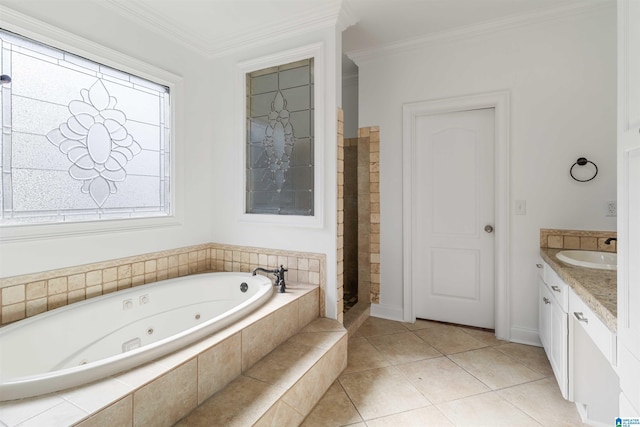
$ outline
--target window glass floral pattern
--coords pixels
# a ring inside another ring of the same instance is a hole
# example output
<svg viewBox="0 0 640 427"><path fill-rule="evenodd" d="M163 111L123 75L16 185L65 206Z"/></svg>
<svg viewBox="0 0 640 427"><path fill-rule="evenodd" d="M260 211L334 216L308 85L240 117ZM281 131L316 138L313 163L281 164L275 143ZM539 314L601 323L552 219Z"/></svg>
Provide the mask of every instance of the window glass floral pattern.
<svg viewBox="0 0 640 427"><path fill-rule="evenodd" d="M1 210L0 225L134 218L170 215L170 95L167 87L4 31L0 31L1 73L11 76L11 83L1 87L0 113L3 125L0 197Z"/></svg>
<svg viewBox="0 0 640 427"><path fill-rule="evenodd" d="M313 158L314 144L314 101L313 58L305 60L247 73L247 94L246 213L258 214L297 215L310 216L314 214L314 162Z"/></svg>

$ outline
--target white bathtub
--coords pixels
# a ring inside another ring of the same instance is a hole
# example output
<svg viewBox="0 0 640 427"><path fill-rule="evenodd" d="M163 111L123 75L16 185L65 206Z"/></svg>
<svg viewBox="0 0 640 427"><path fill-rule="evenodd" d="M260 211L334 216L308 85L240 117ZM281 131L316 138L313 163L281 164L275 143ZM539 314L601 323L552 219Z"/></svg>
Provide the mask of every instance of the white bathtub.
<svg viewBox="0 0 640 427"><path fill-rule="evenodd" d="M208 273L166 280L105 295L56 309L0 328L0 401L36 396L91 382L137 366L174 351L213 333L238 320L268 300L274 291L271 281L262 275L252 276L248 273Z"/></svg>

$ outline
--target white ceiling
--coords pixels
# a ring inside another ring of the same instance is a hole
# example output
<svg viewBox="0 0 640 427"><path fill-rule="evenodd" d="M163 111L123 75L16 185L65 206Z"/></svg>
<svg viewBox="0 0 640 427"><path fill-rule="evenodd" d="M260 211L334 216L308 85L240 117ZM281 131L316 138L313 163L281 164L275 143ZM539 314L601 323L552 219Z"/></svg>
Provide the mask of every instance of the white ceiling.
<svg viewBox="0 0 640 427"><path fill-rule="evenodd" d="M364 52L407 45L424 40L467 33L476 33L485 29L520 23L551 16L570 14L589 8L600 7L607 4L615 4L615 0L344 0L344 8L358 20L356 24L346 29L343 34L343 52L352 56L356 56ZM343 75L349 75L356 72L356 65L344 54L343 59Z"/></svg>
<svg viewBox="0 0 640 427"><path fill-rule="evenodd" d="M615 0L346 0L347 6L359 20L357 24L347 29L343 35L343 51L348 52L374 48L399 42L476 25L509 19L516 19L525 15L547 13L553 10L564 11L606 2L611 3Z"/></svg>
<svg viewBox="0 0 640 427"><path fill-rule="evenodd" d="M116 12L153 31L157 31L181 43L186 47L210 56L222 54L240 45L251 43L294 30L300 31L317 26L325 25L342 13L341 24L354 24L343 33L343 52L350 52L374 49L406 41L480 25L491 25L495 22L543 13L553 10L568 11L605 3L615 3L615 0L254 0L83 0L84 4L92 3ZM68 0L0 0L0 3L36 17L50 16L55 10L55 4L68 3Z"/></svg>
<svg viewBox="0 0 640 427"><path fill-rule="evenodd" d="M262 40L288 32L312 27L316 25L326 25L327 20L334 19L338 15L341 5L340 0L114 0L94 0L103 7L108 7L147 25L153 29L161 29L164 33L184 42L187 46L212 56L220 54L240 45Z"/></svg>

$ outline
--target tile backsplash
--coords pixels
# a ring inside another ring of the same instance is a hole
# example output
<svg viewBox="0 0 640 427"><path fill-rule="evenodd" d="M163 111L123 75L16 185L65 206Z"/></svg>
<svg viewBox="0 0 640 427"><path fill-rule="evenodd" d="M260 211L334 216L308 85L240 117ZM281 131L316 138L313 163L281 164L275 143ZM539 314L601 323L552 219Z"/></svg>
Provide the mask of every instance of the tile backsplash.
<svg viewBox="0 0 640 427"><path fill-rule="evenodd" d="M226 271L249 272L257 267L274 268L283 265L289 269L285 276L288 281L318 285L320 289L320 314L324 316L325 258L324 254L297 252L210 243L78 266L0 279L0 326L76 302L123 289L167 279L209 271Z"/></svg>
<svg viewBox="0 0 640 427"><path fill-rule="evenodd" d="M562 229L540 229L540 248L568 249L591 250L595 250L607 252L617 252L616 240L607 245L605 242L608 238L617 238L617 232L607 231L564 230Z"/></svg>

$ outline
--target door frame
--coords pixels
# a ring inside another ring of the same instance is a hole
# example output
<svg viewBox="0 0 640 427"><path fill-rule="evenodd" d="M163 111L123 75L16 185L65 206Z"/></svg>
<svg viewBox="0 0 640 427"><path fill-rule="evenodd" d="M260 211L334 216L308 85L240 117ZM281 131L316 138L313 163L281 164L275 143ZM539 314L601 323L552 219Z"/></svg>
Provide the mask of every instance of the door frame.
<svg viewBox="0 0 640 427"><path fill-rule="evenodd" d="M510 198L509 193L509 154L510 94L508 90L403 104L403 276L404 322L415 322L413 299L412 268L413 226L415 219L413 201L414 197L415 165L415 129L416 119L423 116L480 109L493 108L495 124L494 153L495 240L494 244L495 300L494 309L496 337L506 340L510 339L510 304L509 265L510 220L509 215Z"/></svg>

